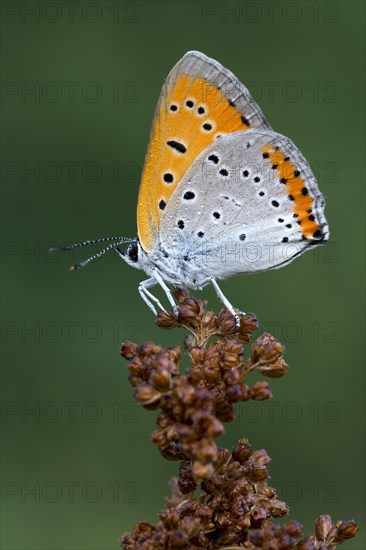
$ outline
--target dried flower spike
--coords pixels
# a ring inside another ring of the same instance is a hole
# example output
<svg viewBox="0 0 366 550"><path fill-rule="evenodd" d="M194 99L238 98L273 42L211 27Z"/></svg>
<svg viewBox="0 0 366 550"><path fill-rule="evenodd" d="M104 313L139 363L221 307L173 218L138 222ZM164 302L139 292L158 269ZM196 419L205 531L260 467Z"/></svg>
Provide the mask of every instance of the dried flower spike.
<svg viewBox="0 0 366 550"><path fill-rule="evenodd" d="M179 346L163 348L148 341L141 345L129 342L121 346L121 355L128 360L129 380L135 391L135 398L145 409L158 410L157 427L151 438L165 459L180 461L179 476L170 481L171 493L157 523L138 522L130 533L125 533L121 538L121 546L126 550L172 550L176 549L239 550L332 550L346 540L356 535L358 528L353 519L333 524L330 516L324 515L317 519L314 533L302 539L302 527L298 522L291 520L281 526L272 522L273 518L287 517L289 511L287 505L277 499L275 490L268 485L270 458L265 450L254 451L247 439L240 439L231 451L216 446L215 439L224 433L224 423L235 420L235 404L240 401L269 399L273 393L267 381L260 380L251 385L249 379L253 370L271 378L283 376L289 370L283 356L285 347L269 334L262 334L252 343L251 352L246 360L243 344L251 341L253 334L259 327L255 315L240 315L240 327L236 326L234 318L224 307L216 316L213 311L207 311L205 302L190 297L186 291L179 290L176 296L178 301L177 314L160 312L156 320L157 325L166 329L179 327L189 331L183 343L191 362L190 368L184 371L181 367L181 351Z"/></svg>

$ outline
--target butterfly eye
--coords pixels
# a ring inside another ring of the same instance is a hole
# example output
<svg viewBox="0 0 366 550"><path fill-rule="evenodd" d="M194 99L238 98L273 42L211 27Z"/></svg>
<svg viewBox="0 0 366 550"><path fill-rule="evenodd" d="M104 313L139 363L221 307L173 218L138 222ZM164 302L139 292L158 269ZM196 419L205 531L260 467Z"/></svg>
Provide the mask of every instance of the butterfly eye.
<svg viewBox="0 0 366 550"><path fill-rule="evenodd" d="M127 249L127 254L130 259L134 262L137 262L138 260L138 247L136 243L134 242L129 245Z"/></svg>

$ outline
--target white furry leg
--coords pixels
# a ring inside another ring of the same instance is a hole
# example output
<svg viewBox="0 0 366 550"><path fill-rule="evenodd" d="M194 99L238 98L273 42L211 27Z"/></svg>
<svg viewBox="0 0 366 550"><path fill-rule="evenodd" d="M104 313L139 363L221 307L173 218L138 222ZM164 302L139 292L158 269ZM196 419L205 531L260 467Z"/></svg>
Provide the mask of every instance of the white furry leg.
<svg viewBox="0 0 366 550"><path fill-rule="evenodd" d="M161 304L159 300L147 289L150 287L154 286L159 282L153 277L148 279L141 282L138 287L139 292L141 297L148 306L151 311L157 316L157 311L155 307L151 302L155 302L159 308L163 311L165 311L165 309Z"/></svg>
<svg viewBox="0 0 366 550"><path fill-rule="evenodd" d="M210 281L218 297L226 308L230 311L234 317L236 326L240 327L240 319L239 315L235 312L234 308L232 305L225 296L218 285L215 279L211 277Z"/></svg>
<svg viewBox="0 0 366 550"><path fill-rule="evenodd" d="M158 271L154 271L153 273L156 280L162 288L164 291L173 309L174 314L177 315L178 311L171 291L164 281L160 275Z"/></svg>

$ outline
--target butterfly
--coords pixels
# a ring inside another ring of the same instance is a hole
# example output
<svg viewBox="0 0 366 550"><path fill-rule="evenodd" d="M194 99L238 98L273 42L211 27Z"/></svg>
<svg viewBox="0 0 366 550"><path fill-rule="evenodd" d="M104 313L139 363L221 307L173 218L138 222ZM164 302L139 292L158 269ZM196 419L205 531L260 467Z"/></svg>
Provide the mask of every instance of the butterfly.
<svg viewBox="0 0 366 550"><path fill-rule="evenodd" d="M60 248L66 250L95 242L114 241L108 247L72 268L78 269L109 250L115 250L126 263L147 273L149 277L140 283L138 289L142 298L155 315L162 304L149 290L156 285L161 286L175 312L176 308L171 287L201 289L211 283L219 298L239 323L239 316L216 282L230 276L282 267L313 246L326 243L330 235L324 212L325 202L309 165L300 151L290 139L274 131L245 86L228 70L218 62L197 51L189 51L172 69L165 82L156 108L138 197L137 212L138 237L134 238L108 237ZM125 251L119 249L122 243L129 243Z"/></svg>

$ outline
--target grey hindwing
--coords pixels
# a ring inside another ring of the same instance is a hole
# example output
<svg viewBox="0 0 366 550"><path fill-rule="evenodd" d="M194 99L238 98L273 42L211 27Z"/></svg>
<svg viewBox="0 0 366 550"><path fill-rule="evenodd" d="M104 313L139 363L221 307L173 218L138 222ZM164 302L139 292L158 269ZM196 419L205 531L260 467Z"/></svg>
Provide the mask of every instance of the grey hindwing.
<svg viewBox="0 0 366 550"><path fill-rule="evenodd" d="M284 265L306 250L310 246L325 241L329 234L328 227L324 214L324 200L318 189L317 182L306 160L296 146L287 138L270 130L256 130L242 131L225 135L204 150L185 174L172 195L161 220L159 239L164 250L173 257L184 257L192 262L192 269L200 269L208 276L220 278L239 273L260 271ZM277 172L263 156L261 148L270 143L289 156L305 181L308 192L314 201L312 210L314 218L321 228L321 235L313 239L305 239L294 214L294 201L290 200L287 186L281 183Z"/></svg>

